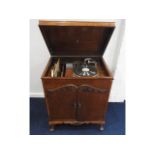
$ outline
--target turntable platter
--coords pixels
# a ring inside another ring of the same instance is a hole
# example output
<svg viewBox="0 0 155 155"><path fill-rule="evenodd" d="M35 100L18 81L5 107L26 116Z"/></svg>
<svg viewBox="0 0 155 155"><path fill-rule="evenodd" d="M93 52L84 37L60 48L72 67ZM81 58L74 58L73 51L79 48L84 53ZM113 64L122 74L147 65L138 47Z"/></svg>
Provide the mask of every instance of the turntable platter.
<svg viewBox="0 0 155 155"><path fill-rule="evenodd" d="M89 64L87 63L83 63L79 61L75 62L74 61L73 68L73 72L74 72L76 76L90 77L98 75L97 74L96 63L92 64L94 63Z"/></svg>

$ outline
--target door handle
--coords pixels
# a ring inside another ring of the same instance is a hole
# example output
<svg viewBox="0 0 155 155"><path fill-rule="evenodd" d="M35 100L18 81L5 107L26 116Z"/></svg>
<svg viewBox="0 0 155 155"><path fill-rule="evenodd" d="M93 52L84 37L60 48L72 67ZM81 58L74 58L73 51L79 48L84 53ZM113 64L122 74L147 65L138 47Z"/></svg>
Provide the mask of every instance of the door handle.
<svg viewBox="0 0 155 155"><path fill-rule="evenodd" d="M78 103L74 102L73 105L74 109L78 109L81 108L81 103L77 102Z"/></svg>
<svg viewBox="0 0 155 155"><path fill-rule="evenodd" d="M77 105L79 110L80 107L81 109L81 103L79 101Z"/></svg>

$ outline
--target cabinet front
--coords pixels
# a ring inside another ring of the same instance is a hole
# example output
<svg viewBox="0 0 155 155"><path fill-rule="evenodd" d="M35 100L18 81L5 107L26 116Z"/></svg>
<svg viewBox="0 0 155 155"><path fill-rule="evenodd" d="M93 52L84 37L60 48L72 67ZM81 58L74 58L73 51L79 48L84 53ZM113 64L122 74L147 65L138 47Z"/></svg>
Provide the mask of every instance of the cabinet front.
<svg viewBox="0 0 155 155"><path fill-rule="evenodd" d="M84 86L84 85L80 87L79 86L78 93L78 98L77 102L78 106L78 110L77 119L80 121L104 121L104 116L107 105L108 95L109 93L108 89L101 89L94 87L88 86Z"/></svg>
<svg viewBox="0 0 155 155"><path fill-rule="evenodd" d="M52 121L60 121L73 120L77 119L75 118L76 106L76 87L73 85L66 85L61 87L53 89L48 89L46 93L47 95L47 107L49 115L49 120Z"/></svg>
<svg viewBox="0 0 155 155"><path fill-rule="evenodd" d="M109 89L105 89L101 88L93 87L89 85L83 85L77 86L73 84L69 84L61 87L56 88L52 89L48 89L46 93L47 103L47 107L49 115L49 120L54 122L60 122L58 121L65 122L93 122L98 121L103 122L105 118L104 117L107 106L107 102L109 93Z"/></svg>

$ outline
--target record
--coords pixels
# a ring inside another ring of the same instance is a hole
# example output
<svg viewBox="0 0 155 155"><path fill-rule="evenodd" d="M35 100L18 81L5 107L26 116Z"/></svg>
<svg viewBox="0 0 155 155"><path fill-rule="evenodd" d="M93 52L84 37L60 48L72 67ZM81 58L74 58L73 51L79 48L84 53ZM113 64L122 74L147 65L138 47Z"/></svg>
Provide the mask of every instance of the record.
<svg viewBox="0 0 155 155"><path fill-rule="evenodd" d="M97 72L96 65L91 63L92 64L89 64L83 63L79 61L80 62L74 62L73 66L73 70L75 74L75 75L79 76L90 77L98 75L97 74Z"/></svg>

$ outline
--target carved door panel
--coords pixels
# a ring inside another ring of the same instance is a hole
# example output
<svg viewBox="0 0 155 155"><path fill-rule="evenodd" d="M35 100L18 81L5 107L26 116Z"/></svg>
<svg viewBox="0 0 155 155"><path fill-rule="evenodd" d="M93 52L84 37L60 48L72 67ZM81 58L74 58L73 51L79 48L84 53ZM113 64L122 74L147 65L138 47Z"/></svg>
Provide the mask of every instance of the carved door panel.
<svg viewBox="0 0 155 155"><path fill-rule="evenodd" d="M78 110L77 119L80 121L103 121L104 119L104 114L106 109L108 97L108 94L109 90L105 89L96 88L91 86L85 85L83 85L78 88L78 97L77 104Z"/></svg>
<svg viewBox="0 0 155 155"><path fill-rule="evenodd" d="M75 120L76 104L76 95L77 87L74 85L67 85L62 87L53 89L49 89L47 93L47 106L49 115L49 119L52 120Z"/></svg>

